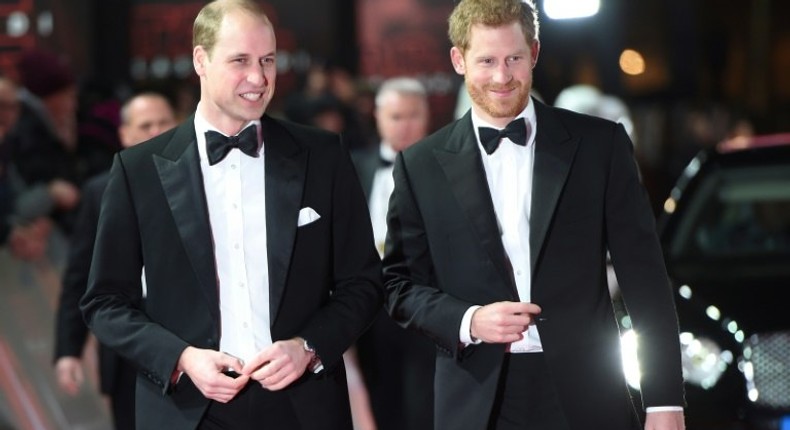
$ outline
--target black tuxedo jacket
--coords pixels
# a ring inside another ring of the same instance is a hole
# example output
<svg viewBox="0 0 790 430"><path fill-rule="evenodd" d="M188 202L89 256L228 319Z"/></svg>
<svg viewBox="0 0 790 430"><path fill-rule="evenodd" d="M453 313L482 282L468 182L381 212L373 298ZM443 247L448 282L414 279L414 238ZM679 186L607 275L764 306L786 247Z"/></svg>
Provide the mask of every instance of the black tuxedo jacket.
<svg viewBox="0 0 790 430"><path fill-rule="evenodd" d="M86 320L98 338L137 365L140 370L137 386L137 422L139 428L194 429L209 403L185 376L175 387L169 381L182 351L188 346L218 349L220 335L217 275L193 118L176 128L121 153L115 158L103 202L88 290L81 303ZM261 125L265 143L266 213L271 331L274 341L300 336L312 342L326 369L316 375L309 372L281 393L291 401L305 429L350 429L350 416L342 355L372 320L383 299L378 255L374 247L366 205L348 154L336 135L263 116ZM322 218L297 228L298 211L311 206ZM143 301L138 280L144 267L148 294Z"/></svg>
<svg viewBox="0 0 790 430"><path fill-rule="evenodd" d="M606 253L608 249L635 328L639 334L644 406L683 406L683 396L677 323L673 300L655 230L654 219L632 155L632 145L620 124L549 107L533 100L536 106L537 126L530 223L531 283L533 301L544 309L537 322L546 358L564 411L572 429L601 429L614 430L639 428L622 372L618 331L607 286L605 269ZM470 113L401 153L394 166L395 190L390 202L384 273L390 314L398 321L431 337L440 346L435 369L436 429L485 430L492 406L506 345L482 344L459 348L459 329L462 316L470 306L517 300L516 290L502 241L471 120Z"/></svg>
<svg viewBox="0 0 790 430"><path fill-rule="evenodd" d="M357 150L351 153L353 162L366 199L369 203L370 195L372 188L374 179L377 171L382 165L379 146L377 145L370 148L366 148L361 150Z"/></svg>

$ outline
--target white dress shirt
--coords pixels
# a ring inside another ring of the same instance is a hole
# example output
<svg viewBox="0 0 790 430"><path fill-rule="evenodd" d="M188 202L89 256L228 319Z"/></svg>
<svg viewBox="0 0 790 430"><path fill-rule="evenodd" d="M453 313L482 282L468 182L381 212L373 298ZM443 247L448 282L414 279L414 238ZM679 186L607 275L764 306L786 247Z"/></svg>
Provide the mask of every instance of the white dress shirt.
<svg viewBox="0 0 790 430"><path fill-rule="evenodd" d="M516 117L527 121L527 146L519 146L506 138L501 141L499 147L490 155L486 153L480 142L478 127L490 127L500 129L486 122L472 111L471 117L494 207L502 242L511 266L520 302L531 302L531 283L530 250L529 246L530 230L529 226L536 129L536 122L534 105L531 101L524 111ZM513 353L542 352L542 346L536 325L530 325L522 340L510 344L509 351ZM472 313L480 306L474 306L467 311L462 321L461 330L461 341L465 343L473 343L470 332Z"/></svg>
<svg viewBox="0 0 790 430"><path fill-rule="evenodd" d="M376 171L373 178L369 200L369 209L372 223L374 240L376 247L381 257L383 255L387 229L387 224L386 220L390 196L394 189L393 165L379 167ZM394 162L398 153L383 141L380 146L380 156L382 160Z"/></svg>
<svg viewBox="0 0 790 430"><path fill-rule="evenodd" d="M261 143L257 158L249 157L237 149L231 150L223 160L213 166L208 165L205 132L209 130L219 131L199 115L200 106L195 116L195 128L214 248L219 291L219 302L221 323L220 350L245 361L251 359L258 352L272 344L270 325L265 193L264 147ZM262 143L260 121L252 121L244 127L254 126L258 128L258 141Z"/></svg>

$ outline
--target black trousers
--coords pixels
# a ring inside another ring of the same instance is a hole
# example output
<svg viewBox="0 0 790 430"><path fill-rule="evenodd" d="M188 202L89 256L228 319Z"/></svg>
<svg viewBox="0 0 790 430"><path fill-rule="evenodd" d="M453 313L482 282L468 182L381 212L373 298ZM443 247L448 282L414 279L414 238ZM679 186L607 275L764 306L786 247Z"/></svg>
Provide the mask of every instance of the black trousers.
<svg viewBox="0 0 790 430"><path fill-rule="evenodd" d="M548 368L543 353L523 353L521 354L506 354L500 377L493 409L489 422L488 430L568 430L569 428L550 377Z"/></svg>
<svg viewBox="0 0 790 430"><path fill-rule="evenodd" d="M126 362L119 360L116 372L115 385L113 391L110 396L113 422L115 430L135 430L135 389L137 374L136 369Z"/></svg>
<svg viewBox="0 0 790 430"><path fill-rule="evenodd" d="M211 402L198 428L200 430L299 430L301 426L289 398L286 393L268 391L255 382L251 382L232 400L227 403Z"/></svg>

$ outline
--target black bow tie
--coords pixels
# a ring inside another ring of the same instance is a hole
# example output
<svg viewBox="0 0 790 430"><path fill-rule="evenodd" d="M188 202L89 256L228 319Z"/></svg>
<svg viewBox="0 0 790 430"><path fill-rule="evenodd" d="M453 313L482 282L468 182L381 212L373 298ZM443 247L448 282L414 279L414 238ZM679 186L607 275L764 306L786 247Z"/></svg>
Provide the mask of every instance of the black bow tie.
<svg viewBox="0 0 790 430"><path fill-rule="evenodd" d="M380 156L379 159L379 167L386 168L386 167L390 167L394 164L393 161L386 159L385 158Z"/></svg>
<svg viewBox="0 0 790 430"><path fill-rule="evenodd" d="M224 159L231 149L237 148L247 155L253 157L258 157L258 144L257 127L253 125L246 128L236 136L226 136L218 132L210 130L205 132L207 152L209 165L214 165Z"/></svg>
<svg viewBox="0 0 790 430"><path fill-rule="evenodd" d="M502 130L486 127L478 127L480 140L487 154L492 154L498 147L501 139L507 137L519 146L526 146L527 131L526 126L526 122L524 118L517 118L511 122Z"/></svg>

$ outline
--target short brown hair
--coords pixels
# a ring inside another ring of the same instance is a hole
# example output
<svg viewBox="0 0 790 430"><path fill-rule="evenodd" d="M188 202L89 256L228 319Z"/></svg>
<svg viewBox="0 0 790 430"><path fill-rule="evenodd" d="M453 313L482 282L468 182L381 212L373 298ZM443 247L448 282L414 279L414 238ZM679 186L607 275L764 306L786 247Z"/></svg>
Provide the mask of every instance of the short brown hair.
<svg viewBox="0 0 790 430"><path fill-rule="evenodd" d="M532 0L461 0L454 9L448 20L449 26L448 33L451 43L463 52L468 48L470 30L473 25L480 24L487 26L501 26L516 22L520 22L527 44L538 40L539 26L537 10Z"/></svg>
<svg viewBox="0 0 790 430"><path fill-rule="evenodd" d="M201 9L196 18L193 25L193 49L198 46L202 46L210 56L216 43L218 33L223 19L226 14L232 11L239 10L245 11L259 17L270 26L272 25L262 8L255 1L249 0L217 0L209 3Z"/></svg>

